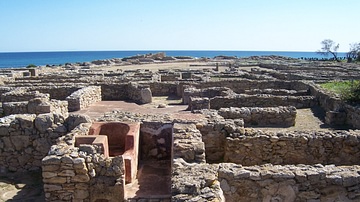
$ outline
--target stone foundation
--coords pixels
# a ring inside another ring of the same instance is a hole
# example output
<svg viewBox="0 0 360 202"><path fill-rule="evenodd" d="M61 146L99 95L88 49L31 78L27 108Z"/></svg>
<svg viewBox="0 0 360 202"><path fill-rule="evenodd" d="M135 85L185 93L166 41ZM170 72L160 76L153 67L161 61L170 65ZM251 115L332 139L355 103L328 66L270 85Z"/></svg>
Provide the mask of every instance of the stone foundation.
<svg viewBox="0 0 360 202"><path fill-rule="evenodd" d="M63 116L67 116L68 112L68 103L65 101L54 100L50 100L47 98L35 98L31 100L27 102L28 101L20 102L4 102L2 105L3 111L3 115L6 116L13 114L40 114L51 113L62 114Z"/></svg>
<svg viewBox="0 0 360 202"><path fill-rule="evenodd" d="M259 166L251 166L247 167L239 165L227 163L223 163L219 165L219 170L218 174L221 187L225 196L225 200L230 202L245 201L360 201L359 190L360 174L359 176L360 166L343 166L337 167L333 165L316 165L312 166L306 165L293 166L295 165L275 166L270 164Z"/></svg>
<svg viewBox="0 0 360 202"><path fill-rule="evenodd" d="M344 131L338 132L320 132L322 131L311 132L303 131L305 132L271 133L267 133L250 130L245 130L245 134L231 134L236 137L227 137L225 143L225 147L224 162L230 162L248 166L253 165L260 165L268 163L275 164L306 164L310 165L317 164L354 165L360 164L360 145L359 147L360 135L358 132L348 132Z"/></svg>
<svg viewBox="0 0 360 202"><path fill-rule="evenodd" d="M205 146L202 140L201 134L194 124L174 124L173 133L174 142L173 145L173 159L176 158L181 158L185 161L189 163L197 162L198 163L205 162Z"/></svg>
<svg viewBox="0 0 360 202"><path fill-rule="evenodd" d="M297 109L302 108L310 108L316 105L317 102L314 96L283 96L261 95L250 95L240 94L238 95L222 97L218 96L210 99L210 109L216 109L225 108L229 106L236 107L268 107L289 106L293 106L297 108Z"/></svg>
<svg viewBox="0 0 360 202"><path fill-rule="evenodd" d="M223 108L219 109L218 114L227 119L243 119L246 126L272 126L289 127L295 125L296 113L296 108L292 106L287 107L270 107L266 108L254 107L249 107L235 108L237 107Z"/></svg>
<svg viewBox="0 0 360 202"><path fill-rule="evenodd" d="M37 116L34 114L23 114L21 115L11 115L0 119L0 168L2 171L21 172L35 170L39 170L41 167L41 159L46 156L51 146L56 143L57 138L63 136L68 131L65 117L59 114L42 114Z"/></svg>
<svg viewBox="0 0 360 202"><path fill-rule="evenodd" d="M41 93L38 91L26 91L28 90L21 88L19 88L12 91L1 94L1 102L17 102L28 101L35 98L43 98L50 99L50 95L48 94Z"/></svg>
<svg viewBox="0 0 360 202"><path fill-rule="evenodd" d="M66 101L68 101L68 109L70 112L75 111L77 111L85 108L94 103L101 101L101 87L99 86L88 86L90 87L83 88L77 91L76 91L66 98Z"/></svg>
<svg viewBox="0 0 360 202"><path fill-rule="evenodd" d="M133 101L137 103L142 104L151 103L152 101L152 93L149 87L150 86L136 84L134 83L130 83L128 88L129 98Z"/></svg>

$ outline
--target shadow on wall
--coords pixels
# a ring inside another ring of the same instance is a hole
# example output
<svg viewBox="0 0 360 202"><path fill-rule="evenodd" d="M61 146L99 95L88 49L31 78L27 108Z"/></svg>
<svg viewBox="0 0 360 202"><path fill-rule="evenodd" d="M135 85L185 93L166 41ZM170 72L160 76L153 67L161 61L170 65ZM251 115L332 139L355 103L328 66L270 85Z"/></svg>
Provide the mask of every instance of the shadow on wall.
<svg viewBox="0 0 360 202"><path fill-rule="evenodd" d="M1 182L0 199L2 201L45 201L45 197L42 180L41 171L32 171L34 172L15 173L17 174L9 173L3 174L2 172L0 175L0 184Z"/></svg>

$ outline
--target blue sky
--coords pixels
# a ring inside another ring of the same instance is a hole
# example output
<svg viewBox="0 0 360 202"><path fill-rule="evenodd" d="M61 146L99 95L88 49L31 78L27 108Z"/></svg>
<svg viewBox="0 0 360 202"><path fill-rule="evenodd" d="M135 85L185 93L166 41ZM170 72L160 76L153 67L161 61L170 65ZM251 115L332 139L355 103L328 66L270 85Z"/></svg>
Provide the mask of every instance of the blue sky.
<svg viewBox="0 0 360 202"><path fill-rule="evenodd" d="M328 38L340 43L340 51L348 51L349 43L360 42L360 27L358 26L360 1L356 0L341 1L337 0L304 0L300 1L288 0L200 0L99 0L0 0L0 52L37 51L119 50L238 50L293 51L315 51L319 49L321 40Z"/></svg>

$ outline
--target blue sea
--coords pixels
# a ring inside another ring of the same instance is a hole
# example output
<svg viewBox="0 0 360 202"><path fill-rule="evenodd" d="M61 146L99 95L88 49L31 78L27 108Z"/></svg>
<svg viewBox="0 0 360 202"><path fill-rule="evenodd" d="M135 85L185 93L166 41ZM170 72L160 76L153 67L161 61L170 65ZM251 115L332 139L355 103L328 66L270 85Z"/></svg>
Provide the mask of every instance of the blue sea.
<svg viewBox="0 0 360 202"><path fill-rule="evenodd" d="M25 67L31 64L39 66L48 65L56 65L68 63L83 62L90 62L90 61L107 59L116 58L122 58L142 54L150 53L165 52L167 56L180 56L205 57L212 58L221 55L243 57L255 56L274 55L284 56L288 57L297 58L324 58L324 56L320 55L315 52L296 52L274 51L167 51L155 50L153 51L81 51L47 52L22 52L0 53L0 68ZM339 57L345 57L345 53L339 53Z"/></svg>

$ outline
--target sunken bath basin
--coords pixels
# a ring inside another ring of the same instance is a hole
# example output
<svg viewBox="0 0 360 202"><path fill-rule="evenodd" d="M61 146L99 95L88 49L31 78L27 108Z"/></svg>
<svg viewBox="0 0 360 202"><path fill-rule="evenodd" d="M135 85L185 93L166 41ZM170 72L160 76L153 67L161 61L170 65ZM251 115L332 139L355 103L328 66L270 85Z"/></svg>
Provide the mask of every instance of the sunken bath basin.
<svg viewBox="0 0 360 202"><path fill-rule="evenodd" d="M136 179L138 163L139 138L140 128L140 123L133 123L111 122L94 122L90 128L89 135L106 135L108 139L108 143L109 155L111 157L122 155L124 160L125 168L125 179L126 183L131 183L135 179Z"/></svg>

